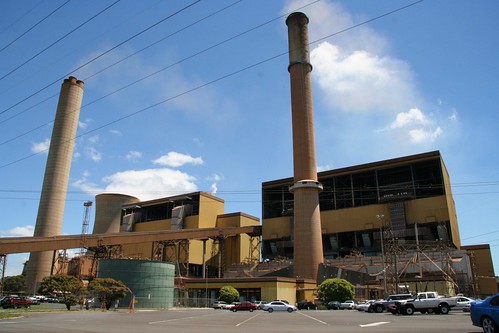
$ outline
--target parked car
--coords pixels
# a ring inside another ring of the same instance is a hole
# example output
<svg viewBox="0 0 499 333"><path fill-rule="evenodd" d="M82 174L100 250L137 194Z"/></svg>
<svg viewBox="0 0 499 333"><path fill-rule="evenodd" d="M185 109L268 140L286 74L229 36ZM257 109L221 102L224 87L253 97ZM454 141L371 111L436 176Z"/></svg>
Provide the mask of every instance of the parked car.
<svg viewBox="0 0 499 333"><path fill-rule="evenodd" d="M272 301L272 302L265 304L264 305L262 309L271 313L274 311L286 311L291 313L292 312L297 310L296 306L288 304L284 302L280 301Z"/></svg>
<svg viewBox="0 0 499 333"><path fill-rule="evenodd" d="M254 303L257 307L258 310L261 310L264 304L269 303L266 301L255 301Z"/></svg>
<svg viewBox="0 0 499 333"><path fill-rule="evenodd" d="M328 302L326 306L328 310L336 310L340 309L340 304L342 304L338 301L331 301L329 302Z"/></svg>
<svg viewBox="0 0 499 333"><path fill-rule="evenodd" d="M231 302L233 303L223 305L222 308L223 309L229 310L236 305L240 304L240 302Z"/></svg>
<svg viewBox="0 0 499 333"><path fill-rule="evenodd" d="M28 308L30 307L32 303L30 299L26 297L14 296L7 296L1 300L0 305L0 306L4 308L4 309L12 307L13 308L18 308L23 307Z"/></svg>
<svg viewBox="0 0 499 333"><path fill-rule="evenodd" d="M470 316L473 325L476 326L481 327L485 333L495 333L499 332L499 294L495 294L494 296L491 296L482 301L475 301L471 303Z"/></svg>
<svg viewBox="0 0 499 333"><path fill-rule="evenodd" d="M212 308L216 310L217 309L222 309L223 306L227 304L225 301L214 301L212 305Z"/></svg>
<svg viewBox="0 0 499 333"><path fill-rule="evenodd" d="M31 302L32 305L38 305L40 304L40 300L36 297L27 297Z"/></svg>
<svg viewBox="0 0 499 333"><path fill-rule="evenodd" d="M288 304L290 303L286 300L276 299L272 301L278 301L283 302L287 304Z"/></svg>
<svg viewBox="0 0 499 333"><path fill-rule="evenodd" d="M370 305L370 304L374 302L374 300L364 300L366 301L362 301L356 304L355 307L356 310L361 311L368 312Z"/></svg>
<svg viewBox="0 0 499 333"><path fill-rule="evenodd" d="M238 303L240 304L236 304L231 307L230 306L230 310L234 312L241 311L248 311L253 312L251 311L257 310L257 305L256 305L253 303L246 301L242 302Z"/></svg>
<svg viewBox="0 0 499 333"><path fill-rule="evenodd" d="M371 312L382 313L384 310L385 312L392 303L393 305L395 301L401 300L412 299L414 295L410 294L392 294L394 295L389 295L386 300L378 300L372 303L371 304L367 312Z"/></svg>
<svg viewBox="0 0 499 333"><path fill-rule="evenodd" d="M347 309L351 310L355 308L355 302L352 300L347 300L341 303L340 304L340 309Z"/></svg>
<svg viewBox="0 0 499 333"><path fill-rule="evenodd" d="M461 296L455 297L456 299L456 305L453 309L461 310L467 312L464 310L472 301L473 303L474 299L467 297ZM469 310L469 307L468 308Z"/></svg>
<svg viewBox="0 0 499 333"><path fill-rule="evenodd" d="M302 301L297 303L297 309L300 310L315 310L317 309L317 305L314 303L310 301Z"/></svg>

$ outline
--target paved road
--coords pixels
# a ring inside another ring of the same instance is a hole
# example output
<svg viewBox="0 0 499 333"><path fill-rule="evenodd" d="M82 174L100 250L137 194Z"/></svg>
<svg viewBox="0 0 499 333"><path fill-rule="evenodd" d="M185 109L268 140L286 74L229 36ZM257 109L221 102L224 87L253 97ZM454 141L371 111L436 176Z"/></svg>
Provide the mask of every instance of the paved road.
<svg viewBox="0 0 499 333"><path fill-rule="evenodd" d="M469 314L456 311L448 315L418 314L411 316L395 316L387 313L379 314L362 313L357 311L298 311L293 313L277 312L269 313L262 311L233 313L225 310L199 309L187 309L185 310L146 311L138 311L132 314L125 311L73 311L53 313L29 313L26 317L6 320L0 320L0 332L6 333L17 332L48 332L52 333L85 332L106 332L110 333L135 332L143 333L156 332L208 333L243 332L259 333L274 332L340 332L344 333L355 332L436 332L477 333L482 332L481 328L472 326L469 318Z"/></svg>

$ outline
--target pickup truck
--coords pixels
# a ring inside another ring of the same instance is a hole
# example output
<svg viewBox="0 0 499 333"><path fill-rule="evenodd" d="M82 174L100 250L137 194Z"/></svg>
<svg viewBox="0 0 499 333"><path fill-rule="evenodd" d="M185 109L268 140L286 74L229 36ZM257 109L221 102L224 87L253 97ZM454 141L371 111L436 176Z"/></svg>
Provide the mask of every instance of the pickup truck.
<svg viewBox="0 0 499 333"><path fill-rule="evenodd" d="M439 295L437 292L421 292L416 294L414 298L406 300L397 301L392 305L390 306L389 310L392 314L396 314L400 313L404 315L411 315L415 312L425 313L448 314L451 308L456 306L457 302L455 298L444 297Z"/></svg>
<svg viewBox="0 0 499 333"><path fill-rule="evenodd" d="M14 308L18 308L22 307L29 308L32 304L31 300L29 298L16 296L7 296L1 300L0 305L5 309L10 307Z"/></svg>

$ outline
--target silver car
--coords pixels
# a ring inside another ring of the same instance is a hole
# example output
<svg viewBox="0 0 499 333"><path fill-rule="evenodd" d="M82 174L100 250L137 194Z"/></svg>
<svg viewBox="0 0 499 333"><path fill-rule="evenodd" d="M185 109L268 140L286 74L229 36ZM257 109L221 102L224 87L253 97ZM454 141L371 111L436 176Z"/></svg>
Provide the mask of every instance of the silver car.
<svg viewBox="0 0 499 333"><path fill-rule="evenodd" d="M286 311L291 313L292 312L297 310L296 306L288 304L284 302L280 301L273 301L271 302L263 305L262 309L269 312L270 313L274 311Z"/></svg>

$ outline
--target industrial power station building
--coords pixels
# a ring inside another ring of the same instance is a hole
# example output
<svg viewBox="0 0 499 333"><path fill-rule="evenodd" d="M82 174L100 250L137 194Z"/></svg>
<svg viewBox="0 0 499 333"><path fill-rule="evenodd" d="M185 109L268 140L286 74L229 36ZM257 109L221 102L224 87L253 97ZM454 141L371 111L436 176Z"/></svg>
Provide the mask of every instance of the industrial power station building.
<svg viewBox="0 0 499 333"><path fill-rule="evenodd" d="M203 306L218 297L218 290L225 285L231 285L238 289L243 299L254 300L287 299L292 302L315 298L316 285L328 277L342 277L355 284L357 298L381 298L386 294L422 288L448 294L462 293L479 296L496 293L497 289L489 248L485 245L461 247L457 219L448 174L439 151L426 153L322 172L317 176L324 189L319 195L322 227L322 245L325 262L321 266L316 280L293 276L293 195L288 191L293 182L292 177L262 183L262 236L243 234L231 237L215 237L123 245L118 253L120 258L153 260L174 263L177 304L189 306ZM195 192L176 196L142 202L129 196L117 194L103 194L96 197L96 216L94 230L125 233L130 232L254 226L260 226L259 218L243 213L224 213L224 200L203 192Z"/></svg>

